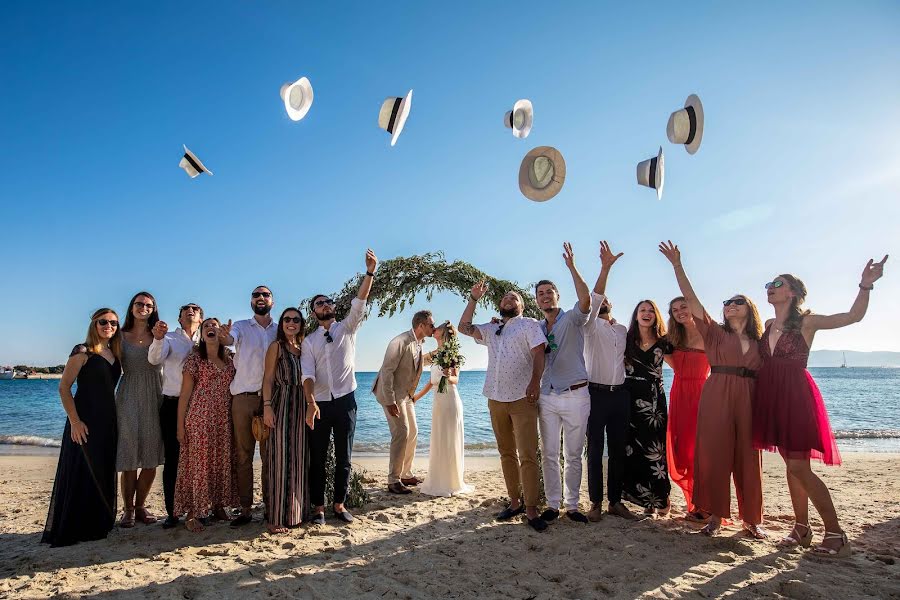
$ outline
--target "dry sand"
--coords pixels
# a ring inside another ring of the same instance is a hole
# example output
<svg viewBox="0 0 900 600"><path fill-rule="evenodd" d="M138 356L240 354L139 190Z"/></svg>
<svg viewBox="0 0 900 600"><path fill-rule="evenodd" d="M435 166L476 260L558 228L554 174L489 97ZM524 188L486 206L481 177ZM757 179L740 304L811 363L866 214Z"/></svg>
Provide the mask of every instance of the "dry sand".
<svg viewBox="0 0 900 600"><path fill-rule="evenodd" d="M354 463L369 470L373 502L357 512L356 524L303 527L285 535L269 536L259 521L238 530L216 523L197 535L180 528L165 531L158 525L113 530L107 540L54 549L39 544L55 469L55 456L0 456L0 598L114 598L217 599L254 597L343 599L356 598L496 598L500 599L733 597L738 598L900 598L900 454L847 454L843 468L822 468L856 552L850 559L836 561L777 549L772 542L751 542L734 526L714 540L691 534L696 528L683 520L681 491L673 492L674 511L669 518L631 523L608 515L599 524L581 525L564 518L539 535L519 522L498 524L491 516L501 508L504 491L497 458L467 458L467 480L478 488L472 496L432 499L417 493L400 497L383 492L386 458L357 458ZM765 459L766 526L776 539L788 534L792 518L780 458L768 454ZM148 505L158 513L163 511L159 477ZM821 536L821 523L813 519L817 541ZM419 458L420 473L428 464Z"/></svg>

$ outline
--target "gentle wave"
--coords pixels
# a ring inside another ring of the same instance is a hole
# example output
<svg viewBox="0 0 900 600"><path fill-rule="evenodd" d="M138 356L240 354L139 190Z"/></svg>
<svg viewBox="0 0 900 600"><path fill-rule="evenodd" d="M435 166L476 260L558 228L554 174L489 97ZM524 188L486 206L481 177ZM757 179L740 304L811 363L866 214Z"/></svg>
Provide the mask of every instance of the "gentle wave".
<svg viewBox="0 0 900 600"><path fill-rule="evenodd" d="M57 439L52 439L29 435L0 435L0 444L13 445L47 447L61 447L61 442Z"/></svg>
<svg viewBox="0 0 900 600"><path fill-rule="evenodd" d="M883 439L900 438L900 430L890 429L861 429L857 430L838 430L834 432L835 439Z"/></svg>

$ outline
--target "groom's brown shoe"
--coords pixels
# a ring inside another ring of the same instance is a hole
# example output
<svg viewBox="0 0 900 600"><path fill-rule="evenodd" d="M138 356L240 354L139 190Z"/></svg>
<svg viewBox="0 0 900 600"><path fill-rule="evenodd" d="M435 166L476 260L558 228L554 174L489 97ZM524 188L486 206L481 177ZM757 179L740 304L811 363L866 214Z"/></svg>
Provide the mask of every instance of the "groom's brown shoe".
<svg viewBox="0 0 900 600"><path fill-rule="evenodd" d="M396 482L388 485L388 491L395 494L409 494L413 492L411 490L400 482Z"/></svg>
<svg viewBox="0 0 900 600"><path fill-rule="evenodd" d="M414 476L411 478L401 478L401 483L405 486L416 486L424 481Z"/></svg>

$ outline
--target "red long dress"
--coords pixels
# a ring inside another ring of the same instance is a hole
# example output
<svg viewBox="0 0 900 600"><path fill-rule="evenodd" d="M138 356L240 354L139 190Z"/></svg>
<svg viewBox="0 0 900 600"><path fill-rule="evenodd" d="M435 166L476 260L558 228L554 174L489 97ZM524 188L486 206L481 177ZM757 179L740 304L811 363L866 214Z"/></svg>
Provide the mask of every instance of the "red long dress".
<svg viewBox="0 0 900 600"><path fill-rule="evenodd" d="M709 374L710 367L704 351L690 348L680 348L675 350L672 356L674 378L670 393L669 415L667 432L668 462L669 475L672 481L680 487L685 497L689 513L697 510L693 503L694 463L698 409L703 386Z"/></svg>
<svg viewBox="0 0 900 600"><path fill-rule="evenodd" d="M770 328L766 329L759 343L759 350L763 363L758 373L753 406L753 445L758 449L780 452L784 457L791 459L818 459L829 465L841 465L841 458L830 425L823 399L815 382L806 367L810 350L800 331L785 331L777 341L774 352L770 352Z"/></svg>

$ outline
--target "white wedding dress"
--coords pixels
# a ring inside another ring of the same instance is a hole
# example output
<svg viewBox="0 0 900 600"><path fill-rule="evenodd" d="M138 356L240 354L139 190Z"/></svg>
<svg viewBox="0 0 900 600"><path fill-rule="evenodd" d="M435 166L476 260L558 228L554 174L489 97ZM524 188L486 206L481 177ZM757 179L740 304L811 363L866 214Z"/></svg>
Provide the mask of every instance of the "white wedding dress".
<svg viewBox="0 0 900 600"><path fill-rule="evenodd" d="M444 393L437 392L443 371L437 366L431 366L431 382L433 386L432 425L431 431L428 474L423 484L419 486L419 491L427 495L444 497L473 492L475 487L466 484L464 480L464 440L463 409L457 386L447 382Z"/></svg>

